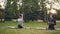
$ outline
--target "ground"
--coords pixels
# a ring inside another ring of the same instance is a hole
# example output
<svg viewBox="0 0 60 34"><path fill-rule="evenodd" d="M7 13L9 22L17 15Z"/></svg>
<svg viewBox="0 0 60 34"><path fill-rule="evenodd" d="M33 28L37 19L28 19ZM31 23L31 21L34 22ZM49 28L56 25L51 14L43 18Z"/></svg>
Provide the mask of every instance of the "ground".
<svg viewBox="0 0 60 34"><path fill-rule="evenodd" d="M8 26L17 26L19 24L17 22L13 21L7 21L3 23L0 23L0 34L60 34L60 31L52 30L38 30L33 28L38 27L42 27L47 28L48 26L48 24L43 22L24 22L23 25L25 27L30 27L34 29L23 29L25 28L21 29L10 29L5 27ZM55 28L60 28L60 22L57 22L57 26L56 24Z"/></svg>

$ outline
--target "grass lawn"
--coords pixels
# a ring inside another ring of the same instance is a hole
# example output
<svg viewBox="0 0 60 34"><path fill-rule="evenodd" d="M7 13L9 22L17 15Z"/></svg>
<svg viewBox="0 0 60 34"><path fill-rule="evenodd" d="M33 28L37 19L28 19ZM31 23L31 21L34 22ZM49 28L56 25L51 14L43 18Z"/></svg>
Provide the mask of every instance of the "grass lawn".
<svg viewBox="0 0 60 34"><path fill-rule="evenodd" d="M43 30L31 29L23 29L25 28L21 29L10 29L5 27L8 26L17 26L19 24L17 22L11 21L7 21L3 23L0 23L0 34L60 34L60 31L52 30L53 31L49 30ZM26 22L23 23L24 27L33 27L31 28L38 27L43 27L47 28L48 24L47 26L47 23L39 22L29 22L25 23ZM54 27L59 28L60 28L60 22L57 22L57 25Z"/></svg>

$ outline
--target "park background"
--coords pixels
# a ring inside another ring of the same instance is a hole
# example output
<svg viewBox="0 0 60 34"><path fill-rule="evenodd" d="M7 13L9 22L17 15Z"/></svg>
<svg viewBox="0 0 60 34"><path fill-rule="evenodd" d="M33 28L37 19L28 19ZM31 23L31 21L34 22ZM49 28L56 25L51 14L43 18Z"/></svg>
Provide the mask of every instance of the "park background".
<svg viewBox="0 0 60 34"><path fill-rule="evenodd" d="M38 27L42 27L47 28L48 27L47 23L47 19L48 17L47 16L51 14L52 15L56 15L56 18L54 18L58 21L57 22L56 28L60 28L59 25L60 27L60 11L59 13L60 9L60 0L0 0L0 34L41 34L39 33L44 34L59 34L60 32L60 31L51 30L53 31L47 30L36 30L33 28ZM24 28L25 27L31 27L34 29L7 29L6 26L17 26L18 23L17 22L18 14L23 14L24 23L23 21Z"/></svg>

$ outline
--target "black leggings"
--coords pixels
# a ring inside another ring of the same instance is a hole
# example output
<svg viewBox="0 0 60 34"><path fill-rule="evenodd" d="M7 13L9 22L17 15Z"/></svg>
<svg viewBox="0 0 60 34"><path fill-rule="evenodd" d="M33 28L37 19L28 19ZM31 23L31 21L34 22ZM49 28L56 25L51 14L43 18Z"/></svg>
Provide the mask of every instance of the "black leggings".
<svg viewBox="0 0 60 34"><path fill-rule="evenodd" d="M54 30L55 28L54 29L54 24L50 24L48 27L49 30Z"/></svg>
<svg viewBox="0 0 60 34"><path fill-rule="evenodd" d="M18 28L24 28L20 25L18 25Z"/></svg>

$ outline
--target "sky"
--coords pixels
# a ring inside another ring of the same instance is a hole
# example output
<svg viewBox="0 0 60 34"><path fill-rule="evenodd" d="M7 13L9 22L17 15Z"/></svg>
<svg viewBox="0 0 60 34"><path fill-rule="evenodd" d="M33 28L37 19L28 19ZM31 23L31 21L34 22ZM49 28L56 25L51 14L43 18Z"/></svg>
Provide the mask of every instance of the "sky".
<svg viewBox="0 0 60 34"><path fill-rule="evenodd" d="M7 0L0 0L0 2L5 1Z"/></svg>
<svg viewBox="0 0 60 34"><path fill-rule="evenodd" d="M3 3L7 0L0 0L1 9L2 7L4 10L5 6L5 3Z"/></svg>

